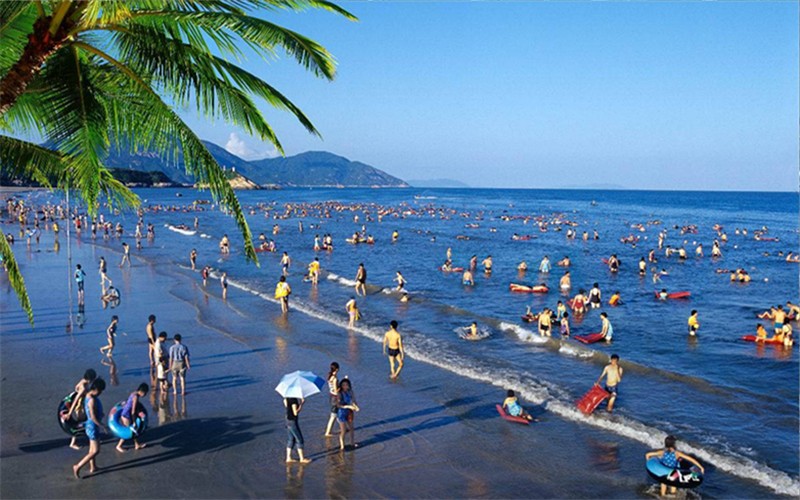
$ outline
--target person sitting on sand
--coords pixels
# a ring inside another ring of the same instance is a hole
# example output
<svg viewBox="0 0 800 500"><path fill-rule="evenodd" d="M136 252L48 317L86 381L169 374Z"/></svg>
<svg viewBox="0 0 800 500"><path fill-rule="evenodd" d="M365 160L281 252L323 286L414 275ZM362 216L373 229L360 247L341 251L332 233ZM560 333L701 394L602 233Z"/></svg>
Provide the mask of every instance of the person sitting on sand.
<svg viewBox="0 0 800 500"><path fill-rule="evenodd" d="M109 303L121 300L120 299L120 295L118 290L114 286L110 286L105 294L101 298L102 302Z"/></svg>
<svg viewBox="0 0 800 500"><path fill-rule="evenodd" d="M502 406L504 410L508 415L516 417L523 418L529 420L533 420L533 417L523 409L519 403L514 391L509 389L507 392L507 396L503 402Z"/></svg>
<svg viewBox="0 0 800 500"><path fill-rule="evenodd" d="M679 469L679 461L682 460L688 461L696 466L704 473L704 467L694 458L681 452L676 449L676 437L669 435L665 438L664 445L664 449L651 451L646 453L645 459L658 458L665 467L675 469L675 477L669 477L670 480L679 479L680 472ZM661 482L660 487L660 492L661 496L665 496L667 492L667 484ZM670 486L670 494L675 495L677 491L676 486Z"/></svg>

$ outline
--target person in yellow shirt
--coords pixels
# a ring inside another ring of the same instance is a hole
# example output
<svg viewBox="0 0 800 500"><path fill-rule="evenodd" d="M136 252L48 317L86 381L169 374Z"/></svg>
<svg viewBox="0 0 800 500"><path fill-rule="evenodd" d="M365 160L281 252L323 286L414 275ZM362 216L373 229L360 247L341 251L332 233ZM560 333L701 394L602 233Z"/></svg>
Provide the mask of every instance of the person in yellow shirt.
<svg viewBox="0 0 800 500"><path fill-rule="evenodd" d="M621 299L621 295L619 291L615 291L613 295L611 297L609 301L609 305L613 306L617 306L622 304Z"/></svg>
<svg viewBox="0 0 800 500"><path fill-rule="evenodd" d="M688 328L689 332L688 332L690 336L695 336L699 327L699 323L697 318L698 312L697 310L692 310L689 318L688 319Z"/></svg>
<svg viewBox="0 0 800 500"><path fill-rule="evenodd" d="M281 305L281 309L282 313L288 313L288 306L289 296L291 293L291 289L289 285L286 281L286 276L281 276L275 290L275 298L279 300Z"/></svg>
<svg viewBox="0 0 800 500"><path fill-rule="evenodd" d="M318 282L320 267L319 259L315 257L315 258L308 266L308 275L310 280L315 286Z"/></svg>
<svg viewBox="0 0 800 500"><path fill-rule="evenodd" d="M767 335L767 332L763 325L759 323L756 328L756 334L757 340L762 340L766 339Z"/></svg>

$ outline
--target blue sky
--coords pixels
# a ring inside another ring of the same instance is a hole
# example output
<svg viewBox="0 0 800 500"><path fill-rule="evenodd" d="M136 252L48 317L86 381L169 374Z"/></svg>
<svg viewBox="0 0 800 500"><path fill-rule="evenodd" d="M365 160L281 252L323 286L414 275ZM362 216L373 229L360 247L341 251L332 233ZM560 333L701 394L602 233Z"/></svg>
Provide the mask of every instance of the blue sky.
<svg viewBox="0 0 800 500"><path fill-rule="evenodd" d="M326 150L370 164L405 179L449 177L480 187L523 187L538 188L611 184L643 189L797 190L798 183L798 2L652 2L630 3L580 2L340 2L361 19L357 24L323 11L265 15L324 44L338 59L339 73L334 83L318 79L281 54L277 61L249 60L246 66L278 88L306 112L324 136L321 140L309 134L289 115L262 105L289 155L308 150ZM234 132L238 148L252 155L268 155L271 148L231 127L186 115L200 136L225 146Z"/></svg>

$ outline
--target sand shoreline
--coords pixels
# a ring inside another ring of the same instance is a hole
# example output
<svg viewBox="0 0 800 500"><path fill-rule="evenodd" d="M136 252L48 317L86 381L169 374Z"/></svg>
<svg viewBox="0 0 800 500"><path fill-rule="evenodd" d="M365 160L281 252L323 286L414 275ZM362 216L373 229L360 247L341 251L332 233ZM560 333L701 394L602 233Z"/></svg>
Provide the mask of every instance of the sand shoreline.
<svg viewBox="0 0 800 500"><path fill-rule="evenodd" d="M66 335L66 259L63 253L17 251L37 315L37 329L32 334L7 287L2 302L2 377L0 494L3 498L88 497L190 497L213 498L264 497L586 497L630 497L648 493L649 483L642 470L642 445L545 414L541 423L528 429L498 420L493 406L501 396L495 386L470 381L466 391L461 377L411 360L397 384L387 381L388 366L377 342L343 331L331 332L330 342L305 333L319 328L315 320L293 312L285 320L273 305L232 288L227 305L218 298L216 282L204 291L190 272L154 267L135 258L131 271L118 272L112 250L85 243L74 246L73 263L81 262L88 271L86 326ZM55 424L55 406L88 366L109 380L109 368L101 365L98 349L104 342L104 330L110 314L120 314L120 335L115 360L119 385L110 387L102 399L107 410L148 376L144 325L149 312L159 315L158 329L182 333L194 357L186 398L171 398L165 409L151 411L152 426L144 437L149 448L119 456L107 440L97 461L102 473L81 481L71 480L69 466L83 455L66 447L68 439ZM322 375L330 360L337 359L354 382L363 411L357 418L357 437L362 447L354 452L338 453L335 442L320 438L327 416L325 395L311 397L301 420L312 465L287 467L282 461L285 438L281 400L272 389L283 372L309 368ZM110 261L113 278L124 294L119 308L103 310L98 305L95 263L101 254ZM564 482L541 472L581 459L593 463L590 484Z"/></svg>

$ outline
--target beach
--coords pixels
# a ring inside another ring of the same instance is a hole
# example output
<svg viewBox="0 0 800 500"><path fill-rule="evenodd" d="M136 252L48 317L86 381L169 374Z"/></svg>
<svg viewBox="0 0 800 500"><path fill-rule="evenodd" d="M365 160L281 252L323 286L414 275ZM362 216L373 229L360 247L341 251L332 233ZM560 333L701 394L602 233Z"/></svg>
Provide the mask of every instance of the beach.
<svg viewBox="0 0 800 500"><path fill-rule="evenodd" d="M625 498L651 496L657 489L644 470L644 453L656 445L663 435L647 435L657 427L630 397L619 402L640 413L575 418L567 407L576 389L551 385L566 376L587 390L607 360L607 353L581 351L579 345L526 341L527 332L503 327L468 301L458 310L428 312L424 319L405 312L390 293L375 290L364 300L365 322L348 331L343 312L346 282L334 261L323 262L326 273L317 290L299 282L303 264L311 259L289 245L309 247L313 229L298 237L293 222L283 223L281 242L298 258L290 276L295 292L286 317L270 297L277 273L273 257L262 254L261 267L248 276L240 254L219 263L214 253L221 214L210 211L199 214L201 230L191 237L166 230L164 222L189 224L195 214L145 215L158 223L155 243L134 254L132 267L119 270L119 242L76 238L71 245L72 266L68 263L63 233L60 251L54 252L51 232L27 252L22 238L14 246L36 313L36 329L30 329L3 275L2 282L0 353L2 365L0 494L5 498L161 498L165 497L232 498L410 497L415 498ZM151 426L141 438L147 448L118 454L111 438L104 439L97 474L77 481L69 469L85 452L72 450L56 422L55 409L86 368L94 368L110 385L101 397L106 412L143 382L150 383L145 327L149 313L157 316L157 331L181 334L192 355L185 397L171 395L164 405L147 395ZM311 465L285 464L285 410L274 388L284 373L307 369L324 376L330 361L337 361L353 383L361 410L355 417L357 449L339 452L337 440L322 437L329 410L326 392L308 398L300 418ZM705 464L710 479L697 491L708 497L768 497L794 494L798 477L758 456L726 453L692 439L692 452L722 460ZM426 326L446 313L454 327L476 316L492 328L494 345L485 343L479 360L463 342L441 351L442 342L455 338L424 336ZM387 359L381 355L380 335L394 316L400 318L400 331L408 334L408 359L399 380L389 381ZM495 409L511 386L528 388L521 401L540 421L526 426L500 420ZM733 390L715 381L672 378L658 384L695 387L695 395L686 395L688 405L729 398ZM227 300L222 299L217 278L204 286L185 258L192 247L199 247L203 262L230 272ZM412 233L406 222L387 220L373 256L351 253L347 261L367 260L370 270L391 256L387 233L396 226L404 239ZM123 296L118 307L102 309L95 263L102 254L109 262L110 276ZM82 262L87 273L85 323L81 327L69 302L72 269ZM648 382L663 376L639 358L640 364L626 364L633 376L626 391L646 390ZM121 317L112 366L99 352L112 313ZM730 472L746 458L755 464L758 481ZM411 272L412 308L425 309L419 279ZM784 412L794 386L764 406ZM370 283L391 282L392 265L372 272ZM757 378L738 393L744 405L762 382ZM344 246L345 231L338 229L336 253L365 251ZM544 371L520 371L533 363L545 367ZM497 341L507 329L509 349ZM434 299L452 303L442 291ZM562 349L573 349L578 355L563 356ZM505 288L508 281L496 279L495 286ZM203 229L215 236L201 239Z"/></svg>

